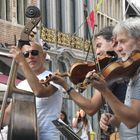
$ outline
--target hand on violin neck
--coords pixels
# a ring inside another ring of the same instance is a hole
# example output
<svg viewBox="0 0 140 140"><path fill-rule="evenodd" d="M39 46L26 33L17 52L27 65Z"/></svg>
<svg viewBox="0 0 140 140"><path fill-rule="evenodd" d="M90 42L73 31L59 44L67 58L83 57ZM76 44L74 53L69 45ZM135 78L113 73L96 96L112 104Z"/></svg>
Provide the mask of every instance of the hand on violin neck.
<svg viewBox="0 0 140 140"><path fill-rule="evenodd" d="M84 82L88 84L92 82L94 80L98 80L101 75L99 73L97 74L95 70L88 72L88 74L87 74L85 79Z"/></svg>
<svg viewBox="0 0 140 140"><path fill-rule="evenodd" d="M86 86L90 84L95 80L99 80L97 79L97 75L95 71L95 70L88 72L84 81L82 81L84 82L80 84L80 88L81 86L84 90L85 87L88 87ZM96 75L96 76L95 77L95 75Z"/></svg>
<svg viewBox="0 0 140 140"><path fill-rule="evenodd" d="M87 74L85 79L90 79L90 76L93 76L91 75L97 71L93 70L91 72L90 70Z"/></svg>
<svg viewBox="0 0 140 140"><path fill-rule="evenodd" d="M103 92L109 89L108 88L106 81L105 81L103 76L100 74L95 73L97 72L92 72L92 76L91 74L88 80L88 83L89 81L91 85L95 88L101 92Z"/></svg>

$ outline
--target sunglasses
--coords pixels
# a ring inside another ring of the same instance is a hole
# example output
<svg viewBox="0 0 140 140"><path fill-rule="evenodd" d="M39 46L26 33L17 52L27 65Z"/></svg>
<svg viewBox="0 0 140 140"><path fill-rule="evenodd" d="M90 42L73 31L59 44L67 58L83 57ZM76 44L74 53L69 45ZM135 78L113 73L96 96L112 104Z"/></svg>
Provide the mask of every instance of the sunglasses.
<svg viewBox="0 0 140 140"><path fill-rule="evenodd" d="M37 50L33 50L29 51L23 52L24 57L27 58L28 58L30 53L32 56L36 56L39 55L39 51Z"/></svg>

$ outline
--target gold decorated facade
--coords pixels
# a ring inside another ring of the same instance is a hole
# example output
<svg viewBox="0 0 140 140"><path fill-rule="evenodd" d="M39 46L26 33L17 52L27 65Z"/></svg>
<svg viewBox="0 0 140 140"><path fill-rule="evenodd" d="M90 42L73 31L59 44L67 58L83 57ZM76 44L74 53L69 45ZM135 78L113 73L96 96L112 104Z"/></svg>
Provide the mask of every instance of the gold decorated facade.
<svg viewBox="0 0 140 140"><path fill-rule="evenodd" d="M42 27L41 32L41 36L42 40L48 43L55 44L57 43L57 45L63 46L76 49L87 51L89 50L89 46L90 48L91 51L91 46L92 46L90 42L92 41L88 40L84 40L83 38L76 36L61 32L57 31L53 29L49 29L45 27Z"/></svg>

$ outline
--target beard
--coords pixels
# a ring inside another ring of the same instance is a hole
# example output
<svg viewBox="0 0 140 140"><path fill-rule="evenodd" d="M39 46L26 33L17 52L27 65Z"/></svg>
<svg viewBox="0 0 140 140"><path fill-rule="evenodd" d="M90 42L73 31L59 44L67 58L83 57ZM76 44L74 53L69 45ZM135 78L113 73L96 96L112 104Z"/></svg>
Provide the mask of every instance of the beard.
<svg viewBox="0 0 140 140"><path fill-rule="evenodd" d="M135 44L135 46L134 44L132 50L125 51L125 55L126 56L122 57L122 61L125 61L129 59L129 56L130 58L133 54L134 53L138 51L140 51L140 47L137 47L139 46Z"/></svg>

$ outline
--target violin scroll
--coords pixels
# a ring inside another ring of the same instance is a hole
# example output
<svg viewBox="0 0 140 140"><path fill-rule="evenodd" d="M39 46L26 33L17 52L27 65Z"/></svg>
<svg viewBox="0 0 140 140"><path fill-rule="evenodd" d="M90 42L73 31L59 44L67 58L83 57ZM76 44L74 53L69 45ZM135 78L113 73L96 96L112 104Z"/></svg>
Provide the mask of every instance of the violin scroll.
<svg viewBox="0 0 140 140"><path fill-rule="evenodd" d="M53 74L49 74L49 75L44 78L46 79L43 79L39 80L40 83L45 86L48 86L50 81L51 81L52 75ZM62 73L64 74L59 73L55 74L60 76L61 77L65 77L70 75L67 73Z"/></svg>
<svg viewBox="0 0 140 140"><path fill-rule="evenodd" d="M45 79L43 79L39 80L40 83L45 86L48 86L51 78L52 76L50 73L49 76L46 76Z"/></svg>

